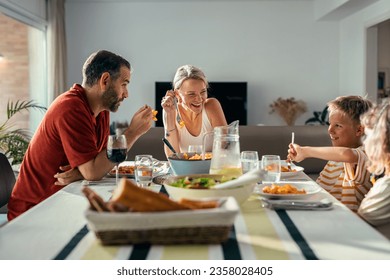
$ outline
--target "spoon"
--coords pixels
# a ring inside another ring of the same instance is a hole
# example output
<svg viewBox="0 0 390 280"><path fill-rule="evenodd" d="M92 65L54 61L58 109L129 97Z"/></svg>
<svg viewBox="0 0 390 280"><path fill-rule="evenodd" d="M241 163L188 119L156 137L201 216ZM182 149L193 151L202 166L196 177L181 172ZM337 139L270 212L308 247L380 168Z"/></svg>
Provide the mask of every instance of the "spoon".
<svg viewBox="0 0 390 280"><path fill-rule="evenodd" d="M233 188L244 185L258 182L262 180L266 172L266 171L260 169L256 169L248 172L241 176L236 179L219 184L215 185L212 189L226 189Z"/></svg>
<svg viewBox="0 0 390 280"><path fill-rule="evenodd" d="M163 136L162 140L167 147L175 154L177 154L177 153L173 147L168 140L164 137Z"/></svg>

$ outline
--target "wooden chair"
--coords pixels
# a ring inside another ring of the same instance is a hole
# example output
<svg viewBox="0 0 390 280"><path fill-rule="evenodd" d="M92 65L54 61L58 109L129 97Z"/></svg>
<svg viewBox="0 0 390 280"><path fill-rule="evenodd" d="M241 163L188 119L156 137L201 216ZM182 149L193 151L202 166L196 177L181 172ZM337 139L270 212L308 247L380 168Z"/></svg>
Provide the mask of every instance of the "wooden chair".
<svg viewBox="0 0 390 280"><path fill-rule="evenodd" d="M8 202L15 183L15 175L9 162L6 156L2 153L0 153L0 226L2 225L1 224L7 221L6 215L7 211L7 207L6 206Z"/></svg>

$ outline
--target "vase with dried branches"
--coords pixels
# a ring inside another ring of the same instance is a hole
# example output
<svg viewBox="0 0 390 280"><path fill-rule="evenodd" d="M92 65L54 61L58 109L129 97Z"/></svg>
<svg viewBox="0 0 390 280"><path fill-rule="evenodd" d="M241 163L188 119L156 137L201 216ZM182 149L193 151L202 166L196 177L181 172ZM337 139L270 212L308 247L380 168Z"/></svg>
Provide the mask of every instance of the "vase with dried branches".
<svg viewBox="0 0 390 280"><path fill-rule="evenodd" d="M271 109L270 114L274 113L275 112L285 121L287 125L292 126L294 125L297 118L307 111L307 107L305 102L301 100L297 100L293 97L284 99L280 97L278 99L273 102L270 106Z"/></svg>

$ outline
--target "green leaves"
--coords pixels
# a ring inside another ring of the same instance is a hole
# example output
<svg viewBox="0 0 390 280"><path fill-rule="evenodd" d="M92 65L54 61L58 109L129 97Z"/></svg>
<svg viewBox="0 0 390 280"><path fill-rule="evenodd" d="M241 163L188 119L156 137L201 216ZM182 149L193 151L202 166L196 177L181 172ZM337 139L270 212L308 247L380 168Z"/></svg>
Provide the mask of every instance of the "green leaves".
<svg viewBox="0 0 390 280"><path fill-rule="evenodd" d="M46 107L41 106L36 103L32 100L28 101L21 101L19 100L15 102L9 101L7 105L7 119L9 119L15 114L21 111L25 110L29 111L31 108L36 109L38 109L44 112L47 110Z"/></svg>
<svg viewBox="0 0 390 280"><path fill-rule="evenodd" d="M309 124L315 124L317 123L321 125L329 125L328 112L328 106L327 106L321 111L314 111L313 113L314 117L308 119L305 123L306 125Z"/></svg>
<svg viewBox="0 0 390 280"><path fill-rule="evenodd" d="M32 101L15 101L17 102L8 101L7 106L7 118L5 122L0 125L0 148L11 162L13 165L21 163L22 161L32 135L31 132L25 129L13 129L13 125L10 123L10 119L17 113L25 110L29 111L31 109L37 109L43 112L47 111L46 107L40 105L31 100Z"/></svg>

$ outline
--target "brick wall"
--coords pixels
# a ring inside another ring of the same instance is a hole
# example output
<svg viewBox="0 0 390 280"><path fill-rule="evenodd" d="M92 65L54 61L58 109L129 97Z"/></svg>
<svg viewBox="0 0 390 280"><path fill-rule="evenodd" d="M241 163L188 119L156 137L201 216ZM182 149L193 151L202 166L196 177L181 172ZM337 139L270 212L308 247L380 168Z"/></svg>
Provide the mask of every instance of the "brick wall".
<svg viewBox="0 0 390 280"><path fill-rule="evenodd" d="M0 12L0 52L4 57L0 62L0 125L6 120L6 109L8 100L16 101L19 100L29 100L29 67L28 44L28 26L4 15ZM16 128L28 128L28 113L24 112L23 114L17 113L12 119L12 123L14 123Z"/></svg>

